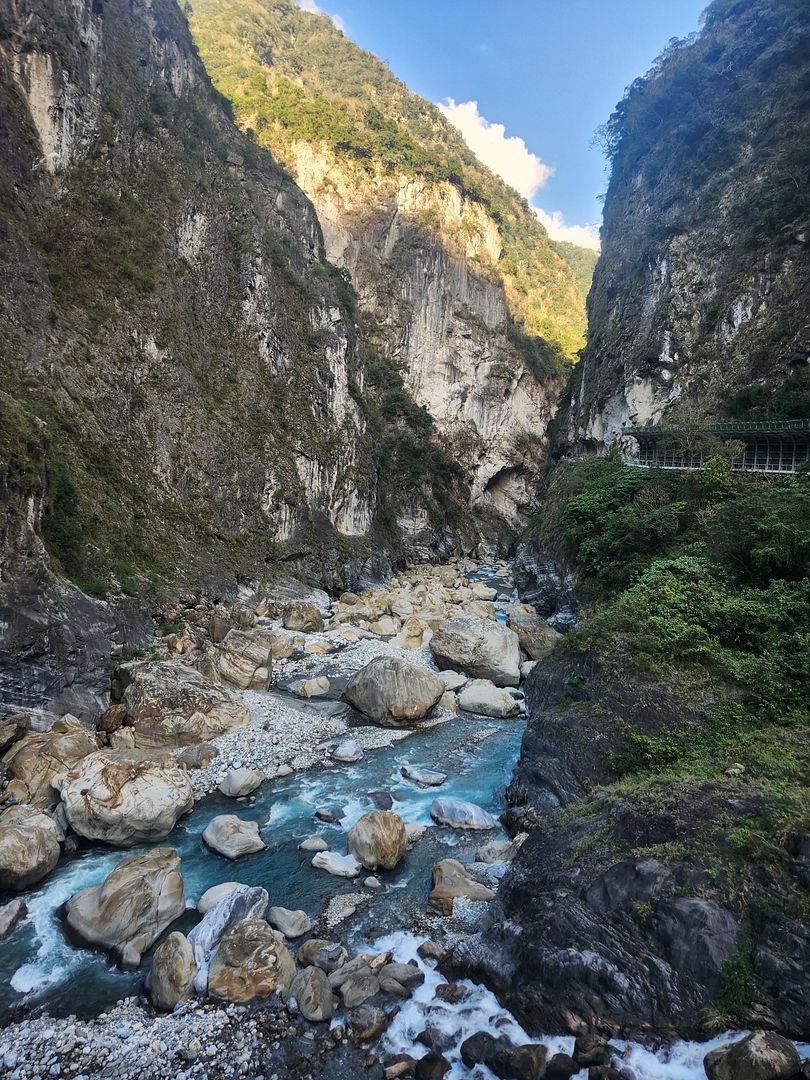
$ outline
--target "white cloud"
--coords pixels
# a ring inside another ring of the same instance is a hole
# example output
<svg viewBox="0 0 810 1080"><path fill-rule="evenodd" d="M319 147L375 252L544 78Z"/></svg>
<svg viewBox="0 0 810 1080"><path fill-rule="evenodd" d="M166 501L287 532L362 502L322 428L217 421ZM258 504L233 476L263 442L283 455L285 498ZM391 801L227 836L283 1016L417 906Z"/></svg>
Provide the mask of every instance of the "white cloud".
<svg viewBox="0 0 810 1080"><path fill-rule="evenodd" d="M523 139L518 136L507 136L504 125L490 122L479 113L477 101L457 103L451 98L438 106L444 115L461 133L470 148L482 162L501 177L528 200L552 177L554 170L528 149Z"/></svg>
<svg viewBox="0 0 810 1080"><path fill-rule="evenodd" d="M531 207L535 214L545 227L550 237L556 240L564 240L596 251L600 250L599 230L598 225L566 225L562 214L559 210L549 213L539 207Z"/></svg>
<svg viewBox="0 0 810 1080"><path fill-rule="evenodd" d="M302 11L312 14L326 15L342 33L346 31L346 25L344 21L338 14L326 12L313 0L298 0L298 4Z"/></svg>

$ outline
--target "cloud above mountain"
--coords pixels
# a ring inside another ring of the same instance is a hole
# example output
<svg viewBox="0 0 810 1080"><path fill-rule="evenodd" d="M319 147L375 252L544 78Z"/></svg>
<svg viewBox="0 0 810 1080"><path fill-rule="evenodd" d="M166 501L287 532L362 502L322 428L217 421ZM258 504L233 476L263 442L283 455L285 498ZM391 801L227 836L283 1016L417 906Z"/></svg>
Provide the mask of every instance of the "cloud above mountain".
<svg viewBox="0 0 810 1080"><path fill-rule="evenodd" d="M311 14L326 15L342 33L347 29L345 23L339 14L327 12L323 9L313 0L298 0L298 4L301 10Z"/></svg>
<svg viewBox="0 0 810 1080"><path fill-rule="evenodd" d="M491 122L480 114L477 101L457 102L450 98L437 106L448 121L458 129L473 152L485 165L498 175L530 202L554 174L554 169L529 149L521 137L507 134L504 124ZM566 225L561 211L548 211L536 206L531 207L553 239L564 240L599 251L598 227L594 225Z"/></svg>

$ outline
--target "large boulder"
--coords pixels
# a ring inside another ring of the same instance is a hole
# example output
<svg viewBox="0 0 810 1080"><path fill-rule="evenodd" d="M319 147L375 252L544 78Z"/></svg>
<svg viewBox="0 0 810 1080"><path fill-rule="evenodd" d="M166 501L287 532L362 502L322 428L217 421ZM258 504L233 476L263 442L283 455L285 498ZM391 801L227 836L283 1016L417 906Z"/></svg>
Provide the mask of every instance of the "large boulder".
<svg viewBox="0 0 810 1080"><path fill-rule="evenodd" d="M222 938L228 930L245 920L264 919L269 899L268 894L263 888L238 885L228 891L224 897L206 912L204 918L187 934L197 970L195 978L195 989L203 996L207 991L209 964Z"/></svg>
<svg viewBox="0 0 810 1080"><path fill-rule="evenodd" d="M333 1015L333 994L327 975L317 966L311 965L298 972L291 984L289 993L296 1001L301 1014L310 1022L323 1022L331 1019Z"/></svg>
<svg viewBox="0 0 810 1080"><path fill-rule="evenodd" d="M260 835L257 822L243 820L234 815L218 815L210 821L202 835L203 840L209 848L229 859L234 859L246 854L254 853L267 847Z"/></svg>
<svg viewBox="0 0 810 1080"><path fill-rule="evenodd" d="M343 695L344 699L365 715L381 726L390 727L408 727L421 719L438 703L444 692L444 686L434 673L394 656L379 656L351 677Z"/></svg>
<svg viewBox="0 0 810 1080"><path fill-rule="evenodd" d="M336 852L330 851L319 851L313 857L311 865L316 868L322 869L334 876L349 878L354 878L358 877L362 868L361 865L351 853L344 856Z"/></svg>
<svg viewBox="0 0 810 1080"><path fill-rule="evenodd" d="M123 759L111 752L99 751L83 759L77 768L52 781L60 792L68 823L80 835L121 847L162 840L169 835L179 818L192 809L194 801L192 788L186 772L173 762L165 761Z"/></svg>
<svg viewBox="0 0 810 1080"><path fill-rule="evenodd" d="M296 972L294 959L284 944L284 937L260 919L247 919L232 927L225 933L211 962L208 977L208 995L216 999L239 1003L269 996L277 991L285 999Z"/></svg>
<svg viewBox="0 0 810 1080"><path fill-rule="evenodd" d="M801 1059L794 1045L789 1041L775 1032L755 1032L736 1042L715 1049L704 1057L704 1069L709 1080L790 1080L801 1075Z"/></svg>
<svg viewBox="0 0 810 1080"><path fill-rule="evenodd" d="M191 945L188 940L182 933L176 931L169 934L165 941L155 951L151 968L146 980L146 989L153 1006L160 1010L171 1011L178 1002L191 996L196 972L196 966Z"/></svg>
<svg viewBox="0 0 810 1080"><path fill-rule="evenodd" d="M433 886L428 895L428 905L444 916L452 915L454 900L460 897L483 901L488 901L494 898L495 892L472 879L462 864L455 859L443 859L435 866L433 872Z"/></svg>
<svg viewBox="0 0 810 1080"><path fill-rule="evenodd" d="M231 629L218 647L209 651L207 658L213 668L212 674L217 679L241 689L266 690L270 684L272 671L273 637L270 631L258 629L248 631L235 629Z"/></svg>
<svg viewBox="0 0 810 1080"><path fill-rule="evenodd" d="M56 865L60 856L60 842L65 838L55 819L36 808L22 805L9 807L0 816L0 889L23 890L42 880Z"/></svg>
<svg viewBox="0 0 810 1080"><path fill-rule="evenodd" d="M520 706L513 696L506 690L493 684L490 680L478 679L470 681L460 692L458 696L458 706L462 709L480 715L502 719L511 717L519 713Z"/></svg>
<svg viewBox="0 0 810 1080"><path fill-rule="evenodd" d="M447 797L435 799L430 808L431 817L438 823L457 829L488 830L497 826L498 822L494 816L476 804L463 800Z"/></svg>
<svg viewBox="0 0 810 1080"><path fill-rule="evenodd" d="M348 836L348 850L365 868L373 870L380 867L390 870L394 868L405 853L407 846L407 836L403 820L399 815L390 811L377 810L363 815L350 830Z"/></svg>
<svg viewBox="0 0 810 1080"><path fill-rule="evenodd" d="M185 896L179 853L173 848L155 848L144 854L131 856L121 861L102 883L76 892L67 902L67 922L71 929L88 944L99 946L116 954L125 967L137 967L142 955L174 920L185 912Z"/></svg>
<svg viewBox="0 0 810 1080"><path fill-rule="evenodd" d="M213 909L222 900L236 889L249 887L239 882L233 881L228 881L210 887L204 892L197 903L197 911L202 915Z"/></svg>
<svg viewBox="0 0 810 1080"><path fill-rule="evenodd" d="M518 686L520 679L520 644L515 632L497 621L471 617L462 617L446 621L430 640L430 648L439 668L461 671L474 678L488 679L498 686Z"/></svg>
<svg viewBox="0 0 810 1080"><path fill-rule="evenodd" d="M249 709L234 691L216 684L194 669L175 663L155 661L142 661L123 665L116 670L114 683L124 691L122 699L127 708L126 722L133 727L136 747L144 747L183 746L210 740L248 722L250 718Z"/></svg>
<svg viewBox="0 0 810 1080"><path fill-rule="evenodd" d="M38 807L49 807L55 805L59 797L52 785L53 778L77 766L85 757L98 749L96 734L87 730L73 717L65 717L59 724L60 731L55 728L48 732L28 735L14 743L3 759L6 767L9 780L14 781L14 792L20 800Z"/></svg>
<svg viewBox="0 0 810 1080"><path fill-rule="evenodd" d="M299 909L293 910L278 906L271 906L266 917L269 924L280 932L287 939L300 937L312 929L312 921L305 911Z"/></svg>
<svg viewBox="0 0 810 1080"><path fill-rule="evenodd" d="M294 600L284 606L282 614L282 622L285 629L300 632L321 632L324 628L324 622L320 612L315 605L303 600Z"/></svg>
<svg viewBox="0 0 810 1080"><path fill-rule="evenodd" d="M223 795L234 798L242 798L252 793L265 781L265 775L261 770L242 767L230 770L219 784L219 790Z"/></svg>
<svg viewBox="0 0 810 1080"><path fill-rule="evenodd" d="M549 626L545 619L535 613L529 613L515 605L508 610L508 625L517 634L520 645L533 660L538 660L546 656L557 644L562 639L563 635Z"/></svg>

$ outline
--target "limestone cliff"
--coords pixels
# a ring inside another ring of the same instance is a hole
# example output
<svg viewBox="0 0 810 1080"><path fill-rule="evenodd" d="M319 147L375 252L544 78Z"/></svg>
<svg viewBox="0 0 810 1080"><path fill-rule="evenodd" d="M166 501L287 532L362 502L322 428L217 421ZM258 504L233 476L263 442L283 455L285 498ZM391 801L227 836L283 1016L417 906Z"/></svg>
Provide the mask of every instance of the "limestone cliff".
<svg viewBox="0 0 810 1080"><path fill-rule="evenodd" d="M339 585L382 570L403 551L395 517L405 514L420 522L418 556L464 542L466 493L426 414L402 387L385 417L366 378L370 354L354 321L355 294L324 256L322 233L310 201L273 159L239 132L196 55L184 16L171 0L0 0L0 500L0 698L30 702L51 697L57 653L82 667L84 653L108 652L118 618L103 602L93 606L61 579L70 578L91 595L117 600L188 586L216 595L250 586L288 565L322 583ZM85 612L59 647L57 640L72 612ZM391 479L398 452L409 464ZM9 658L27 656L26 674Z"/></svg>
<svg viewBox="0 0 810 1080"><path fill-rule="evenodd" d="M470 486L470 501L519 527L534 508L546 433L567 359L581 345L584 326L583 298L573 272L521 198L477 161L438 110L395 79L384 64L346 39L327 17L304 13L290 0L203 0L193 5L189 22L217 87L232 101L238 123L284 163L316 206L328 258L346 271L357 290L363 322L380 356L396 363L416 401L427 409Z"/></svg>
<svg viewBox="0 0 810 1080"><path fill-rule="evenodd" d="M601 133L611 166L602 233L602 249L588 303L589 339L582 361L573 374L561 429L566 447L589 450L611 444L625 424L656 422L667 416L806 416L810 411L810 156L810 118L806 94L810 48L807 7L798 0L738 0L710 5L702 32L683 42L672 42L645 77L635 81Z"/></svg>

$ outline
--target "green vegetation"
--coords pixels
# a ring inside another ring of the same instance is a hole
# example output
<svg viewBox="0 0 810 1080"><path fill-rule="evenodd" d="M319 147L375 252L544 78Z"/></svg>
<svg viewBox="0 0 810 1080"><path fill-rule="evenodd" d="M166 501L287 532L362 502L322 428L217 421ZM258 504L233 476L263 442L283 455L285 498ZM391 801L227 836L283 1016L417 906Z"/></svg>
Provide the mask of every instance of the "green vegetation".
<svg viewBox="0 0 810 1080"><path fill-rule="evenodd" d="M587 299L591 284L598 255L596 251L576 245L568 241L550 240L552 246L571 268L574 274L577 286L583 299Z"/></svg>
<svg viewBox="0 0 810 1080"><path fill-rule="evenodd" d="M236 122L294 173L296 168L295 145L304 142L324 147L348 170L356 170L358 183L415 175L430 183L449 182L468 200L483 207L499 229L503 250L496 269L503 279L515 318L522 323L522 333L571 358L584 343L584 299L593 265L592 252L552 242L524 199L475 159L460 135L433 104L413 94L391 74L386 65L345 38L327 17L304 14L293 0L196 0L188 17L196 42L217 89L231 102Z"/></svg>
<svg viewBox="0 0 810 1080"><path fill-rule="evenodd" d="M747 781L759 786L772 802L766 821L742 821L729 831L728 850L743 857L770 861L799 823L809 824L803 789L810 764L810 472L780 479L731 474L721 458L710 474L627 468L618 457L609 456L558 465L551 475L547 501L532 528L542 546L573 567L592 603L579 629L566 640L568 649L600 652L666 683L690 706L704 701L705 722L676 724L643 733L619 722L624 749L611 755L614 771L634 788L664 778L680 783L695 778L716 778L730 763L742 763Z"/></svg>

